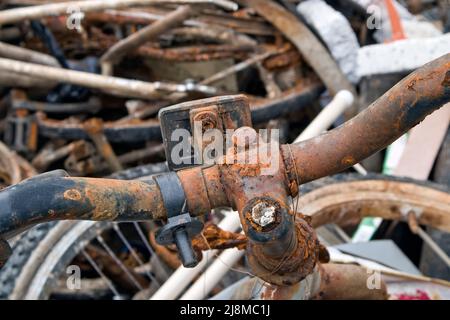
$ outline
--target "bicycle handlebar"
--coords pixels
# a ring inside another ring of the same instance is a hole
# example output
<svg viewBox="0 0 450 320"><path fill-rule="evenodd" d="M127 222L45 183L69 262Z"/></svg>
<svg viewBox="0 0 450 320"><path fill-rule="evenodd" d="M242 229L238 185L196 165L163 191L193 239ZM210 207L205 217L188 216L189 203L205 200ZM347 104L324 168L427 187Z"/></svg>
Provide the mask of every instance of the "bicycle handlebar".
<svg viewBox="0 0 450 320"><path fill-rule="evenodd" d="M288 168L295 166L301 183L305 183L326 176L340 172L366 158L387 146L420 122L428 115L450 101L450 54L447 54L423 66L403 79L363 111L339 127L314 138L287 146L282 147L284 159L289 159L291 151L296 162L287 164Z"/></svg>
<svg viewBox="0 0 450 320"><path fill-rule="evenodd" d="M244 230L250 238L270 248L270 255L277 255L277 250L284 253L285 247L273 242L282 239L287 245L293 231L286 227L273 237L261 237L260 229L255 231L254 221L250 223L248 213L257 203L254 199L272 204L279 209L289 209L287 197L297 195L299 184L340 172L383 148L450 100L450 53L427 64L406 77L365 110L343 125L320 136L295 144L281 146L281 164L277 173L269 176L257 176L239 165L215 165L207 168L197 167L179 171L178 176L185 192L189 213L196 215L203 214L216 207L231 206L239 211ZM6 239L15 232L35 224L51 220L74 219L119 221L161 219L167 216L160 190L154 181L129 181L87 178L69 178L62 169L29 179L0 191L0 238ZM273 281L285 281L285 277ZM261 254L269 254L263 250Z"/></svg>
<svg viewBox="0 0 450 320"><path fill-rule="evenodd" d="M56 170L30 178L18 184L8 187L0 192L0 235L7 239L17 232L35 224L52 220L72 220L77 219L81 220L136 221L141 220L160 219L164 217L161 195L157 186L153 181L132 181L91 178L70 178L64 170Z"/></svg>

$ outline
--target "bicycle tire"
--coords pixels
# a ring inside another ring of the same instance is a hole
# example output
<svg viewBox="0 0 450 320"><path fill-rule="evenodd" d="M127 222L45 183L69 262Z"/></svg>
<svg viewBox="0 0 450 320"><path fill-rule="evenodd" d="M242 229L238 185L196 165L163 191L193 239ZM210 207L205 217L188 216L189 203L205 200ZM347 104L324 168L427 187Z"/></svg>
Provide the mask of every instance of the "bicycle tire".
<svg viewBox="0 0 450 320"><path fill-rule="evenodd" d="M55 226L56 222L50 222L35 226L26 232L21 234L13 246L13 253L0 271L0 299L7 299L11 293L15 286L17 278L21 272L24 266L27 262L31 254L36 248L40 242L47 234L51 228Z"/></svg>

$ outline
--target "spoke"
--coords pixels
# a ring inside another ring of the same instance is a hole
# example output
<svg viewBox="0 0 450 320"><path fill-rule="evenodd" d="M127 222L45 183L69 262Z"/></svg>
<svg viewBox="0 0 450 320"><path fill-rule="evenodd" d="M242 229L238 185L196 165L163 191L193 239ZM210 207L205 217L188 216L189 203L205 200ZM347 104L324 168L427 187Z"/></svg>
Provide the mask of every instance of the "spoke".
<svg viewBox="0 0 450 320"><path fill-rule="evenodd" d="M89 263L107 284L108 286L114 294L116 296L120 298L121 296L119 293L119 292L115 287L113 283L101 270L101 269L91 256L83 249L82 248L81 252L86 259Z"/></svg>
<svg viewBox="0 0 450 320"><path fill-rule="evenodd" d="M113 251L106 243L101 235L97 236L97 239L103 247L107 252L113 259L117 264L125 273L127 276L139 290L143 290L144 289L139 283L136 279L131 273L130 271L117 256Z"/></svg>
<svg viewBox="0 0 450 320"><path fill-rule="evenodd" d="M442 250L438 244L422 229L418 222L416 213L412 210L410 210L407 216L407 220L409 227L412 232L420 237L449 268L450 266L450 259L444 250Z"/></svg>
<svg viewBox="0 0 450 320"><path fill-rule="evenodd" d="M117 223L115 223L113 228L121 240L123 242L134 258L141 266L145 265L129 242L124 235L120 229L120 228ZM148 277L157 284L158 287L162 286L161 285L157 279L146 269L148 268L144 268L144 270Z"/></svg>
<svg viewBox="0 0 450 320"><path fill-rule="evenodd" d="M151 255L151 257L155 257L156 258L155 261L157 265L157 267L161 269L163 272L165 276L165 278L168 278L168 276L160 260L158 255L156 255L149 242L142 230L138 222L133 222L133 224L137 232L144 243L147 249Z"/></svg>
<svg viewBox="0 0 450 320"><path fill-rule="evenodd" d="M450 267L450 259L449 257L444 250L442 250L440 246L420 227L418 227L417 233L422 239L447 266L448 267Z"/></svg>
<svg viewBox="0 0 450 320"><path fill-rule="evenodd" d="M344 242L349 243L351 242L351 239L345 232L341 227L335 224L332 224L332 227L341 238Z"/></svg>
<svg viewBox="0 0 450 320"><path fill-rule="evenodd" d="M144 243L147 249L152 256L156 254L155 253L146 237L143 232L138 223L137 222L133 222L133 224L137 231L140 237Z"/></svg>

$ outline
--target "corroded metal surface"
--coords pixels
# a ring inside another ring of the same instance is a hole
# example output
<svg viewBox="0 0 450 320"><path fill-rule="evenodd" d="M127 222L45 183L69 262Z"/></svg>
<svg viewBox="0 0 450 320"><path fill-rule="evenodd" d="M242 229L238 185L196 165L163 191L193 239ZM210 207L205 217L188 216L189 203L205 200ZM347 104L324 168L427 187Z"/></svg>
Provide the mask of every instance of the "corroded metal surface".
<svg viewBox="0 0 450 320"><path fill-rule="evenodd" d="M272 0L240 0L244 3L255 10L259 14L272 24L293 43L305 59L317 73L332 94L336 94L340 90L346 89L353 93L355 90L349 81L348 81L326 49L311 31L297 18L283 7Z"/></svg>
<svg viewBox="0 0 450 320"><path fill-rule="evenodd" d="M313 298L319 300L386 300L388 296L387 290L385 282L380 279L378 287L372 287L371 278L370 278L373 274L365 268L356 265L334 264L324 264L319 266L321 277L320 288Z"/></svg>
<svg viewBox="0 0 450 320"><path fill-rule="evenodd" d="M292 186L291 193L295 194L295 186L298 182L303 183L342 171L384 148L435 110L441 107L450 100L450 53L427 64L421 68L413 72L377 100L365 110L339 127L317 137L296 144L282 146L282 152ZM297 171L298 177L294 176Z"/></svg>
<svg viewBox="0 0 450 320"><path fill-rule="evenodd" d="M381 278L378 286L370 289L367 284L372 282L371 278L372 273L368 273L366 268L355 265L326 263L318 265L305 279L297 283L290 285L281 286L265 283L261 280L257 278L251 278L245 281L235 288L231 296L231 300L307 300L311 299L318 300L349 300L353 299L358 300L384 300L388 298L386 285Z"/></svg>
<svg viewBox="0 0 450 320"><path fill-rule="evenodd" d="M225 164L208 168L209 171L215 173L217 169L219 174L205 177L200 168L180 171L178 174L187 191L186 196L190 212L194 214L201 214L205 210L197 206L203 203L206 208L217 194L217 190L224 190L227 198L227 203L239 212L242 226L249 240L247 247L247 255L250 266L253 272L266 281L280 285L292 284L299 281L311 273L319 257L320 245L313 230L307 222L303 220L295 224L293 214L290 210L289 200L286 185L286 176L284 175L283 162L279 159L280 168L272 174L260 174L265 164L248 164L232 163L226 164L227 160L222 160ZM255 206L265 204L275 208L273 222L265 226L258 225L252 218L252 212ZM234 133L235 144L239 139L240 135L248 135L248 131L253 129L244 127ZM250 140L247 152L255 151L255 141ZM210 191L205 181L209 181L214 180L213 185L217 187ZM197 179L189 178L193 174L197 175ZM236 152L237 144L231 152ZM197 180L198 186L191 184ZM274 153L273 157L280 156ZM231 155L227 154L225 158Z"/></svg>
<svg viewBox="0 0 450 320"><path fill-rule="evenodd" d="M244 231L249 237L249 262L256 274L269 282L281 284L285 281L292 284L300 280L310 272L319 258L319 245L312 230L302 233L294 232L292 238L286 238L286 233L267 233L274 236L273 241L279 250L267 251L270 241L264 241L264 249L258 250L258 236L263 235L265 230L257 227L252 237L253 226L247 214L254 206L253 200L263 197L277 204L279 209L289 210L288 194L296 195L298 182L303 183L344 169L358 162L386 145L423 119L428 114L449 100L450 90L448 81L450 62L450 54L427 65L413 73L388 92L365 111L341 127L329 133L302 143L281 147L284 161L277 172L271 175L261 175L261 164L225 164L217 166L220 176L220 182L214 177L215 183L225 191L229 204L239 211ZM280 264L284 260L276 254L283 249L288 257L296 252L308 252L298 259L290 259L290 263L297 267L302 264L306 273L303 274L289 264L285 270L276 270L276 263L269 263L272 257ZM214 201L214 192L199 197L193 193L188 199L188 203L196 204L201 202ZM295 280L288 281L287 270L296 275ZM301 218L298 220L304 231L309 230ZM297 244L305 249L296 251ZM201 186L205 189L206 183L202 181ZM277 273L284 274L277 279ZM261 267L266 262L269 266ZM180 176L186 175L183 171ZM286 164L287 170L282 166Z"/></svg>
<svg viewBox="0 0 450 320"><path fill-rule="evenodd" d="M204 227L203 231L192 240L192 244L195 250L199 253L206 250L216 249L223 250L221 249L233 248L244 249L247 243L247 239L245 235L237 233L226 231L220 228L216 225L212 223L207 223Z"/></svg>
<svg viewBox="0 0 450 320"><path fill-rule="evenodd" d="M84 129L88 134L90 138L94 143L98 151L106 161L113 172L123 170L123 168L118 159L112 147L103 132L103 120L96 118L92 118L84 123Z"/></svg>
<svg viewBox="0 0 450 320"><path fill-rule="evenodd" d="M3 190L0 194L0 201L4 210L0 218L1 224L0 234L5 235L37 223L52 220L70 220L74 219L99 221L104 220L114 221L156 219L165 217L165 209L162 204L161 194L157 186L152 182L147 183L139 181L126 181L107 179L83 178L72 178L65 176L60 171L48 173L28 179L18 184Z"/></svg>
<svg viewBox="0 0 450 320"><path fill-rule="evenodd" d="M322 86L316 82L305 85L299 85L282 93L282 95L274 99L251 98L251 102L250 107L252 119L254 123L261 123L270 119L303 109L309 105L312 101L318 97L323 90ZM135 142L151 140L161 141L161 133L159 123L157 119L149 119L145 120L133 119L125 120L103 122L104 133L110 142ZM85 130L82 123L76 119L72 118L67 118L64 120L58 120L49 118L42 112L37 112L35 116L39 132L41 136L53 139L59 138L72 140L81 139L88 139L88 135Z"/></svg>
<svg viewBox="0 0 450 320"><path fill-rule="evenodd" d="M312 227L318 224L317 219L332 220L333 210L325 210L322 216L313 217L311 224L306 216L294 214L291 209L290 197L298 193L298 185L342 170L361 160L389 143L422 120L425 116L450 100L450 53L428 64L408 76L359 115L342 126L326 134L298 144L281 146L282 154L271 153L272 160L277 160L279 165L271 174L261 174L267 164L261 162L244 164L233 161L220 161L216 165L181 170L177 173L185 191L189 212L194 215L202 215L217 207L230 206L239 211L241 223L248 239L247 254L252 271L259 277L272 284L289 286L299 282L313 272L319 260L326 261L326 255L316 236ZM166 215L159 189L154 183L83 178L70 178L60 174L47 174L37 178L33 178L0 192L0 202L5 209L1 216L0 234L5 235L20 228L48 220L66 219L114 220L119 221L130 220L163 219ZM250 139L246 144L246 150L238 152L237 142L241 136L247 135L251 128L243 127L236 131L233 140L235 144L225 156L238 156L255 150L256 142ZM263 225L253 218L254 208L262 203L265 207L274 209L270 223ZM419 219L434 224L429 215L423 213ZM435 225L448 225L446 218L440 217L441 221L434 221ZM403 211L390 209L398 216ZM447 211L444 200L442 212Z"/></svg>
<svg viewBox="0 0 450 320"><path fill-rule="evenodd" d="M272 233L273 239L266 242L262 242L250 241L247 247L247 257L253 273L266 282L280 286L289 286L299 282L312 273L319 260L319 252L321 248L320 244L313 229L305 220L298 218L295 224L291 223L294 227L293 233L286 241L282 235L281 237L276 233ZM283 254L280 254L283 249ZM279 250L272 250L275 248Z"/></svg>

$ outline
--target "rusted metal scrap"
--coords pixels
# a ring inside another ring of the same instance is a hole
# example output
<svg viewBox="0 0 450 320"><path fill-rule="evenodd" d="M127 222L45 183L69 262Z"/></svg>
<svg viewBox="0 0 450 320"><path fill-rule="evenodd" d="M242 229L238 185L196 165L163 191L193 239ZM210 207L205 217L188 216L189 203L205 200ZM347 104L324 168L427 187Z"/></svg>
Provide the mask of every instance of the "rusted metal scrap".
<svg viewBox="0 0 450 320"><path fill-rule="evenodd" d="M148 99L149 98L156 98L160 96L158 92L170 91L174 92L197 91L208 91L215 94L215 90L211 88L194 86L190 87L182 84L173 84L160 82L152 83L147 83L142 81L98 75L79 71L69 70L34 64L16 61L10 59L0 58L0 69L9 72L28 75L45 80L59 81L63 81L71 84L89 87L105 91L122 96Z"/></svg>
<svg viewBox="0 0 450 320"><path fill-rule="evenodd" d="M161 140L158 122L152 118L162 107L197 96L205 96L228 92L222 86L222 82L256 70L266 90L265 96L255 95L251 97L254 121L260 123L298 111L311 104L324 90L316 76L302 65L300 53L262 18L251 14L248 8L243 8L235 14L227 10L238 8L230 2L220 1L208 6L200 5L206 1L186 1L193 9L173 10L174 6L150 6L132 1L116 2L102 1L94 5L84 1L76 3L86 8L85 15L81 22L82 32L75 32L67 28L63 10L70 3L47 4L43 1L38 3L31 2L29 7L4 10L0 13L0 20L18 24L35 16L53 36L55 45L60 47L66 61L62 65L78 66L70 70L61 68L61 57L51 56L52 50L45 41L25 24L16 37L23 37L22 48L5 43L0 49L0 62L11 77L24 78L19 81L2 79L8 84L19 87L33 87L40 90L23 93L12 90L10 110L18 110L27 117L18 117L11 113L10 122L25 119L24 125L34 130L23 130L28 141L8 128L10 144L18 144L14 149L28 152L30 159L38 153L38 147L49 139L63 139L69 144L78 140L88 141L92 138L83 124L92 113L103 120L103 133L114 149L129 148L126 143L137 143L144 149L142 143L149 140ZM203 63L223 64L228 67L207 73L199 78L193 72L193 80L187 75L184 79L164 81L165 73L153 75L143 70L142 65L161 63L157 61L181 63L193 63L191 70ZM42 88L56 88L58 82L91 88L86 99L78 101L48 101ZM66 164L72 173L91 174L104 170L103 160L95 157L80 159L70 156ZM124 50L120 55L124 58L114 62L115 68L110 78L91 73L95 68L85 68L90 63L95 63L94 55L105 62L112 53L127 43ZM278 74L292 68L298 69L296 76L279 86ZM143 76L133 74L135 69L128 70L121 65L139 59L144 63L139 66ZM121 101L117 96L140 99L142 103L138 110L128 107L132 101ZM148 25L148 30L159 30L151 38L138 36L146 30L142 25ZM62 154L48 161L57 163L70 148L61 149ZM174 1L156 1L155 4L166 4ZM61 14L61 16L49 16L51 12ZM128 115L115 116L126 110ZM114 169L119 169L119 163L115 161ZM117 154L130 154L122 150ZM79 60L80 55L88 58ZM113 27L113 33L106 30ZM145 6L138 9L133 6Z"/></svg>
<svg viewBox="0 0 450 320"><path fill-rule="evenodd" d="M340 171L389 143L450 99L448 75L450 54L440 58L412 73L353 120L344 125L325 134L328 138L319 137L296 144L282 146L284 154L280 155L278 171L270 175L259 175L262 164L255 165L230 164L214 165L206 168L198 167L180 170L178 176L183 187L190 213L194 215L201 215L216 207L231 206L239 211L243 229L249 239L247 250L250 265L254 273L272 284L289 285L299 282L312 272L321 255L321 248L314 231L306 218L300 216L294 221L294 214L290 208L289 195L296 195L298 191L298 181L304 182ZM161 193L156 183L131 182L83 178L70 178L60 173L54 173L30 179L15 186L14 190L7 189L0 193L0 201L6 202L6 206L24 214L22 220L12 219L9 212L3 213L0 233L6 235L34 222L56 219L131 220L164 218L165 214ZM365 150L354 155L351 160L346 161L348 152L354 152L354 143L344 144L335 154L325 151L315 151L349 128L354 132L362 130L367 137ZM32 212L20 208L23 204L21 199L30 192L43 189L46 201L30 199L29 206L34 208ZM309 167L304 164L320 164L316 157L323 155L326 160L334 163L324 167ZM316 160L297 163L299 157L315 152ZM296 178L291 171L300 173ZM246 130L238 130L240 135ZM291 147L292 154L287 153ZM393 96L397 91L399 96Z"/></svg>
<svg viewBox="0 0 450 320"><path fill-rule="evenodd" d="M137 141L160 140L161 135L158 121L155 119L143 120L145 121L136 120L132 120L125 122L107 122L103 123L103 131L105 135L110 142L130 142ZM44 113L37 112L36 116L36 120L38 124L40 134L49 138L57 138L73 140L84 139L88 139L89 136L81 122L76 119L67 119L63 121L52 119L48 119Z"/></svg>
<svg viewBox="0 0 450 320"><path fill-rule="evenodd" d="M307 281L288 287L279 287L268 284L264 287L259 294L260 299L279 300L284 300L296 298L300 295L305 294L304 298L316 300L386 300L388 296L385 282L380 280L380 285L376 288L370 289L367 284L370 280L370 275L365 268L353 265L327 264L323 264L318 267L317 277L321 279L310 287L304 287L309 283Z"/></svg>
<svg viewBox="0 0 450 320"><path fill-rule="evenodd" d="M40 152L34 157L32 161L32 165L38 170L42 172L49 167L52 163L68 156L72 152L77 149L81 145L85 143L84 141L75 141L65 145L61 145L65 142L61 141L56 141L50 142L40 150Z"/></svg>
<svg viewBox="0 0 450 320"><path fill-rule="evenodd" d="M106 52L104 54L101 58L102 68L104 74L111 74L111 64L116 63L128 52L133 50L139 47L146 42L152 40L165 31L181 23L185 20L192 14L192 10L190 6L181 6L166 17L142 29L128 37L118 42Z"/></svg>
<svg viewBox="0 0 450 320"><path fill-rule="evenodd" d="M406 130L414 126L434 110L440 108L450 100L450 54L447 54L425 65L402 80L357 116L345 124L318 137L288 146L282 146L283 157L290 177L291 190L295 191L297 181L306 182L341 171L357 163L371 154L383 148L396 139ZM297 168L297 178L293 168Z"/></svg>
<svg viewBox="0 0 450 320"><path fill-rule="evenodd" d="M207 250L216 249L223 250L221 249L233 248L235 247L241 250L244 249L247 243L247 239L245 235L227 231L220 229L217 225L212 223L209 223L204 226L202 233L196 236L192 241L194 249L199 252Z"/></svg>
<svg viewBox="0 0 450 320"><path fill-rule="evenodd" d="M320 266L321 280L319 291L312 299L325 300L341 300L345 299L360 300L384 300L388 298L387 290L385 282L380 280L380 286L374 289L368 286L370 274L366 269L358 266L350 265L325 264Z"/></svg>
<svg viewBox="0 0 450 320"><path fill-rule="evenodd" d="M308 85L301 85L295 88L286 91L280 96L274 99L254 99L251 108L254 123L260 123L268 120L273 117L278 117L289 113L296 110L301 110L304 108L322 92L322 86L316 83ZM151 119L139 121L130 117L128 121L104 122L104 133L110 142L126 142L155 140L160 142L161 134L159 124L156 119ZM80 122L75 119L58 120L48 118L43 112L37 112L35 116L39 129L39 134L45 137L52 138L58 138L74 140L81 139L87 139L88 135Z"/></svg>
<svg viewBox="0 0 450 320"><path fill-rule="evenodd" d="M7 58L12 59L34 63L56 67L59 67L60 65L57 60L53 57L49 55L43 53L28 49L16 46L11 45L6 43L0 43L0 56Z"/></svg>
<svg viewBox="0 0 450 320"><path fill-rule="evenodd" d="M334 94L343 89L355 92L354 88L341 71L326 49L309 29L298 19L292 14L280 5L271 0L267 1L261 0L242 0L242 2L253 9L271 23L292 42L311 66L317 73L330 91Z"/></svg>
<svg viewBox="0 0 450 320"><path fill-rule="evenodd" d="M166 220L170 207L156 176L134 181L70 176L62 170L44 171L63 168L73 175L98 177L107 174L122 180L122 170L133 164L147 164L156 161L164 166L159 175L167 177L164 150L170 168L170 154L164 149L158 112L165 107L189 106L187 123L203 120L202 133L208 129L235 129L230 152L217 160L241 156L237 143L256 131L249 127L272 128L274 123L294 132L299 124L308 121L314 108L325 89L332 95L343 88L357 94L325 47L310 29L284 6L274 1L238 0L239 6L228 0L101 0L37 4L0 11L0 70L4 73L0 78L6 97L0 106L1 130L6 145L0 142L0 188L7 187L0 194L0 266L12 252L6 240L37 223L55 220L133 221ZM411 185L366 181L372 192L366 195L361 185L347 184L346 198L339 198L340 186L329 186L298 200L299 210L292 204L292 198L298 196L302 184L344 170L386 146L450 99L450 53L413 72L357 116L341 126L315 138L293 144L281 144L269 156L279 165L268 175L261 174L268 165L260 161L252 164L220 161L201 166L179 168L171 177L177 179L185 197L184 208L188 214L202 218L214 208L231 207L238 211L243 233L227 232L208 222L191 243L199 258L204 250L236 248L244 250L252 273L265 283L255 296L255 282L246 283L253 297L268 299L291 298L305 295L305 282L314 299L386 299L385 284L377 291L366 290L367 273L363 268L328 264L330 256L313 229L327 222L350 223L369 215L404 221L403 209L410 204L425 208L420 216L410 222L414 231L421 222L448 232L448 194L436 191L422 195L419 186L411 193ZM138 281L130 282L99 247L89 245L86 249L101 265L106 274L117 278L121 287L134 292L149 285L148 280L131 268L126 268ZM175 246L160 246L150 231L149 244L172 270L181 264ZM77 32L66 27L67 6L76 3L85 15ZM218 95L224 95L241 108L238 118L227 117L217 111L222 101ZM44 26L46 37L29 26L29 19ZM254 152L260 143L250 138L246 143L247 152ZM379 201L388 190L391 198L380 206ZM231 94L245 93L248 98ZM74 94L81 88L85 94ZM336 214L338 209L346 214Z"/></svg>
<svg viewBox="0 0 450 320"><path fill-rule="evenodd" d="M132 6L142 6L158 4L178 4L182 3L191 4L212 3L230 10L238 9L235 3L225 0L143 0L102 0L94 3L90 1L78 1L50 4L45 4L38 6L33 6L22 8L18 8L7 10L3 10L0 14L0 25L17 22L27 19L33 19L42 18L48 16L67 13L67 9L74 5L84 12L100 11L101 10L113 8L124 8Z"/></svg>
<svg viewBox="0 0 450 320"><path fill-rule="evenodd" d="M203 250L204 251L215 249L222 250L230 248L237 248L241 250L245 249L247 243L247 239L245 235L227 231L221 229L215 224L210 222L205 225L201 233L192 239L192 245L198 258L201 259ZM151 233L149 238L151 243L155 250L170 267L174 269L178 268L181 264L174 246L164 246L160 245L156 242L154 233Z"/></svg>
<svg viewBox="0 0 450 320"><path fill-rule="evenodd" d="M103 122L99 119L93 118L88 121L84 123L84 127L90 138L94 143L100 155L105 159L112 171L119 171L124 170L109 142L103 132Z"/></svg>
<svg viewBox="0 0 450 320"><path fill-rule="evenodd" d="M125 289L133 292L137 292L140 288L145 288L148 284L148 280L141 275L133 271L133 269L125 265L127 271L131 276L132 282L130 279L124 271L124 270L117 266L117 265L111 256L106 252L100 248L92 245L88 245L85 249L89 254L101 267L103 271L107 276L112 278L117 279L119 286L123 289ZM85 261L82 262L86 263Z"/></svg>
<svg viewBox="0 0 450 320"><path fill-rule="evenodd" d="M38 138L37 125L34 120L34 116L25 109L15 109L17 110L12 110L6 119L6 124L4 140L13 149L17 151L26 153L35 151L37 147Z"/></svg>
<svg viewBox="0 0 450 320"><path fill-rule="evenodd" d="M250 278L239 285L230 295L230 299L235 300L307 300L311 299L316 300L386 300L388 295L385 281L380 280L379 287L369 289L367 285L370 281L371 273L368 273L366 268L359 266L353 265L326 263L317 266L311 274L301 282L287 286L279 286L264 282L257 278Z"/></svg>
<svg viewBox="0 0 450 320"><path fill-rule="evenodd" d="M62 103L51 103L39 101L29 100L24 90L12 89L8 99L12 110L18 110L22 109L35 112L39 111L52 114L59 113L75 114L84 113L90 113L95 114L100 111L101 107L101 102L99 98L93 97L89 98L86 102Z"/></svg>
<svg viewBox="0 0 450 320"><path fill-rule="evenodd" d="M23 180L33 176L37 174L36 169L25 159L12 150L11 150L4 144L0 141L0 162L1 166L0 173L0 186L5 185L3 186L15 184Z"/></svg>

